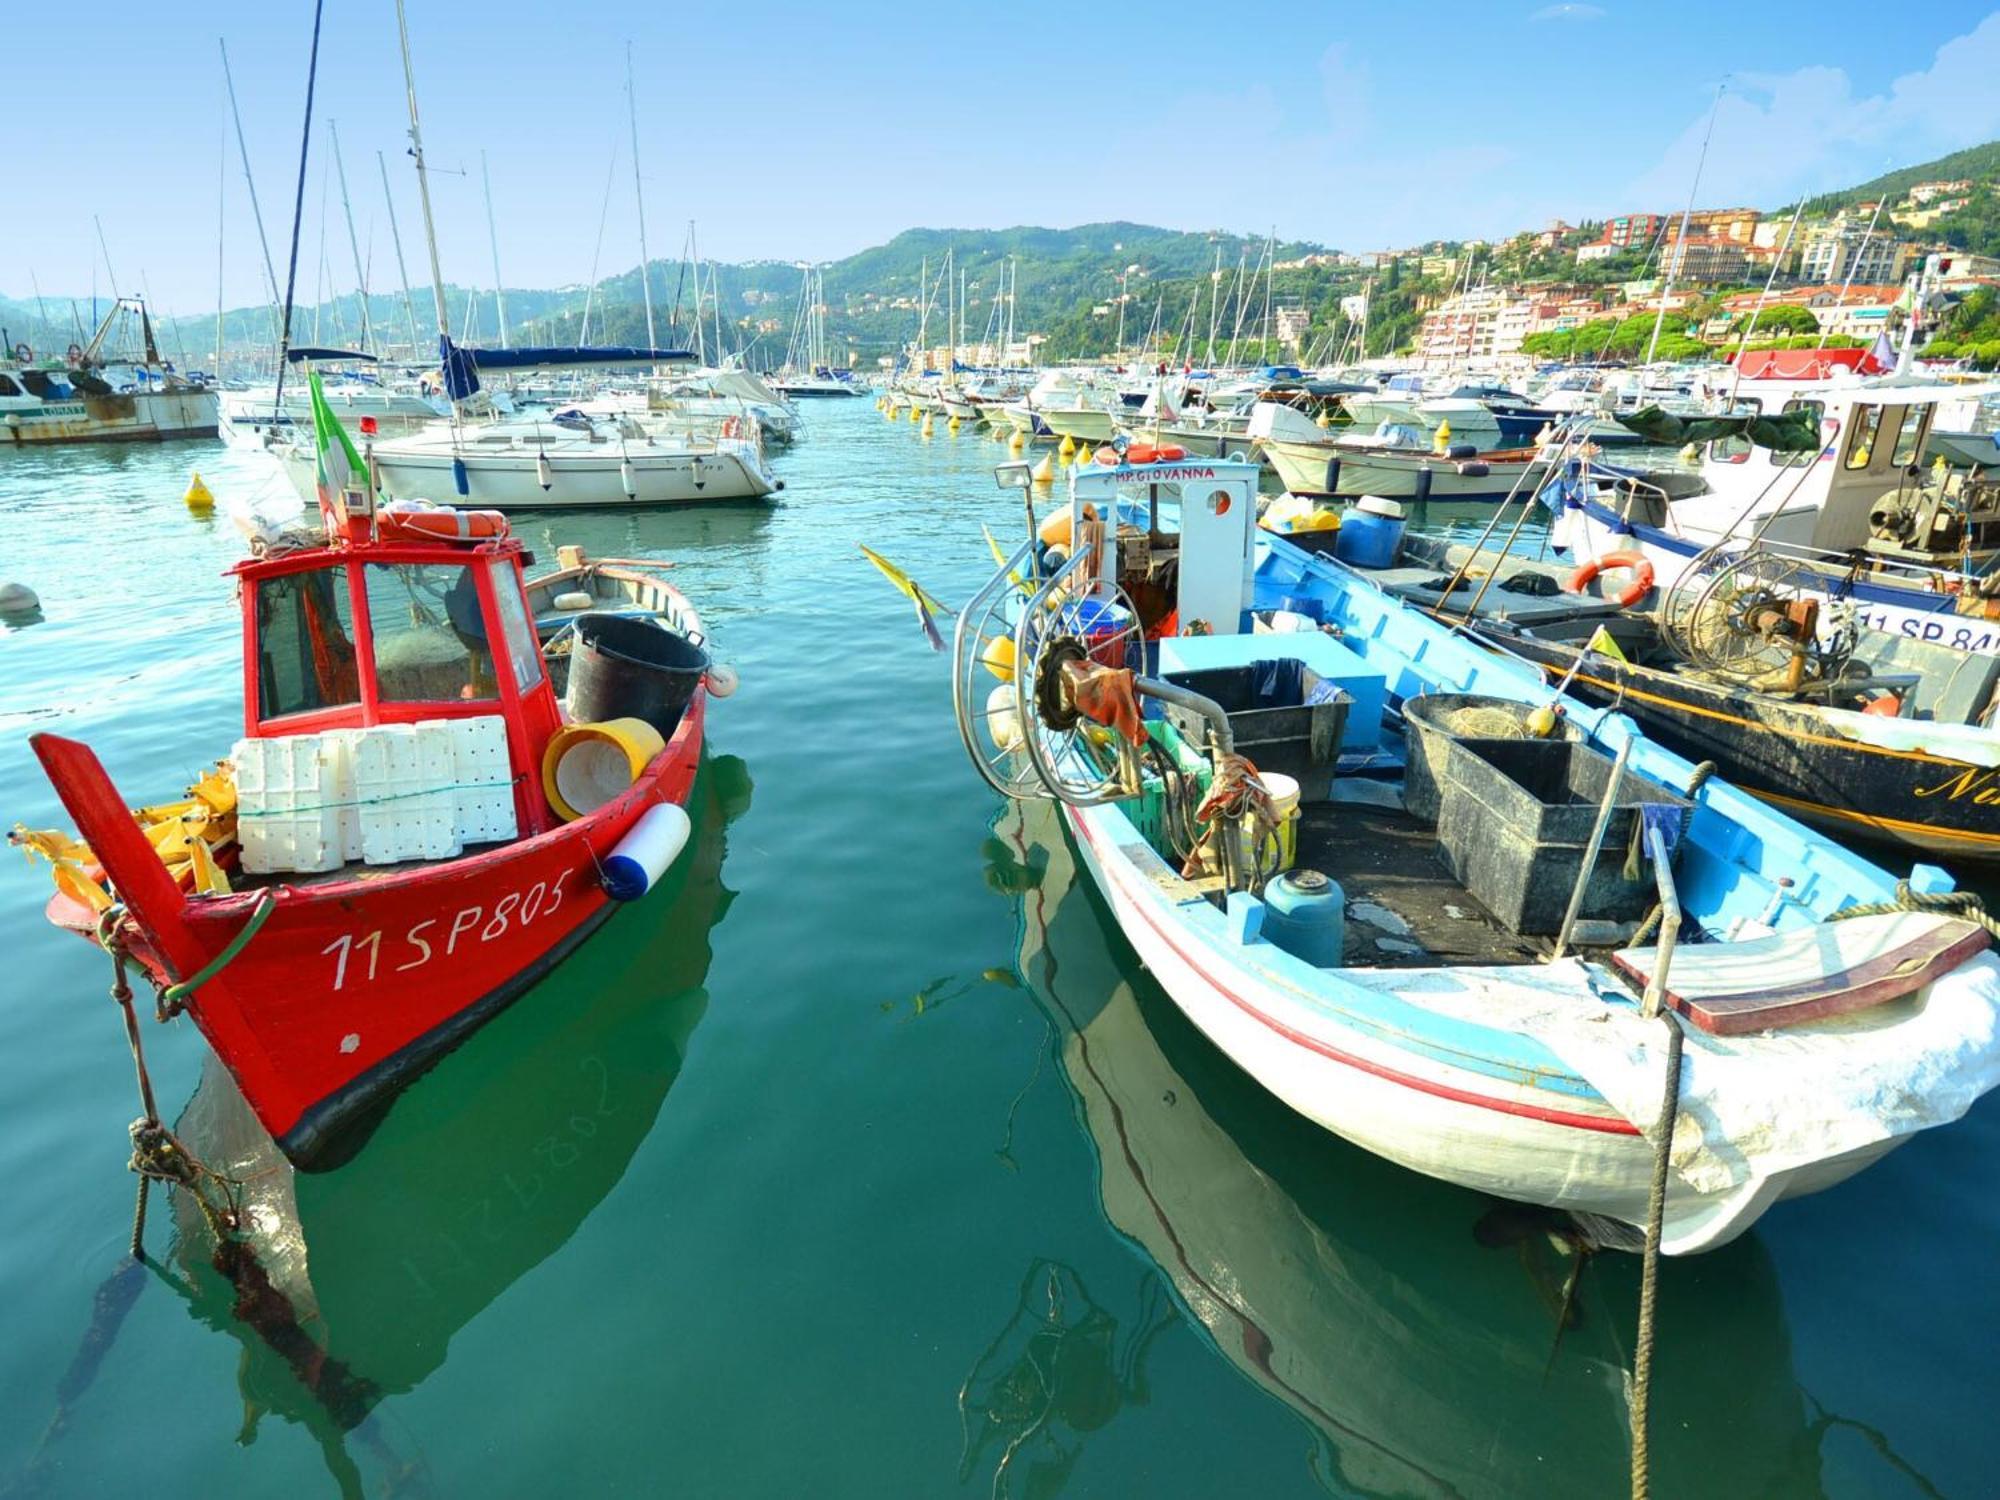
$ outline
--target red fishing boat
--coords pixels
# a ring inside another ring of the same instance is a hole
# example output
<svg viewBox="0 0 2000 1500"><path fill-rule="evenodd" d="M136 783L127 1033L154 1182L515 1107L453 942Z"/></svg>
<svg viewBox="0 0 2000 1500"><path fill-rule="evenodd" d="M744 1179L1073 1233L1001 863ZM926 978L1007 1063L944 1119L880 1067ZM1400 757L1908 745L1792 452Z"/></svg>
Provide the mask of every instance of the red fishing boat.
<svg viewBox="0 0 2000 1500"><path fill-rule="evenodd" d="M179 804L133 812L86 745L46 733L33 746L80 835L15 833L57 864L51 921L127 952L159 988L163 1018L186 1009L287 1156L305 1168L342 1160L395 1091L549 971L671 864L688 838L687 802L698 767L711 671L695 610L648 566L595 564L564 548L562 570L530 584L525 549L497 516L433 509L416 525L374 505L362 462L336 426L319 440L323 537L250 559L232 570L242 605L244 734L231 759ZM376 775L423 738L461 747L440 780ZM384 845L369 826L428 821L430 839L462 844L435 858ZM616 643L591 627L608 623L671 646L668 690L645 664L663 653ZM588 656L600 665L588 711L577 701ZM453 807L474 805L473 826L451 833ZM466 744L491 762L477 776L465 771ZM726 693L733 681L716 666L713 685Z"/></svg>

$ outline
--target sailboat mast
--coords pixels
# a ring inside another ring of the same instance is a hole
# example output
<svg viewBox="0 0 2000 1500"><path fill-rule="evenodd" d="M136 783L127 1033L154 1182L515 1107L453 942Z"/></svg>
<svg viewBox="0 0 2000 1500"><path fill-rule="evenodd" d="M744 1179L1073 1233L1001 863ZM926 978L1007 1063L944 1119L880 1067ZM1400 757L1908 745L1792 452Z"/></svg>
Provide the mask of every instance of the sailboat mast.
<svg viewBox="0 0 2000 1500"><path fill-rule="evenodd" d="M649 259L646 238L642 178L638 148L638 133L636 119L636 93L633 81L632 47L629 40L626 47L628 108L632 145L635 198L637 206L641 255L641 276L649 349L657 347L653 305L650 288Z"/></svg>
<svg viewBox="0 0 2000 1500"><path fill-rule="evenodd" d="M359 250L337 131L337 123L330 118L328 124L336 171L342 196L343 209L356 273L360 300L361 346L364 352L375 353L372 333L366 272Z"/></svg>
<svg viewBox="0 0 2000 1500"><path fill-rule="evenodd" d="M597 294L603 239L615 176L617 148L615 142L613 155L607 169L607 179L601 210L590 280L578 343L582 346L588 346L592 306Z"/></svg>
<svg viewBox="0 0 2000 1500"><path fill-rule="evenodd" d="M693 311L698 359L703 366L708 365L705 328L703 316L703 265L699 253L695 222L691 218L688 233L689 253L694 269L694 291L695 305Z"/></svg>
<svg viewBox="0 0 2000 1500"><path fill-rule="evenodd" d="M1266 281L1264 308L1264 332L1262 342L1262 363L1269 364L1273 363L1271 350L1275 331L1272 308L1273 287L1275 268L1275 226L1271 227L1265 251Z"/></svg>
<svg viewBox="0 0 2000 1500"><path fill-rule="evenodd" d="M261 246L271 304L274 344L281 341L279 294L274 265L250 166L233 84L233 76L226 51L226 40L218 39L227 92L243 169Z"/></svg>
<svg viewBox="0 0 2000 1500"><path fill-rule="evenodd" d="M420 191L420 201L429 261L432 275L437 328L440 338L440 358L450 333L445 293L436 239L434 218L429 192L414 77L408 38L404 0L395 0L410 124L411 150ZM452 410L455 417L459 404L457 398L452 398Z"/></svg>
<svg viewBox="0 0 2000 1500"><path fill-rule="evenodd" d="M224 328L226 220L226 192L228 129L226 123L221 131L218 167L218 184L217 311L216 315L214 380L219 385L221 381L224 343ZM40 298L37 287L37 302L39 308ZM41 316L46 325L45 311Z"/></svg>
<svg viewBox="0 0 2000 1500"><path fill-rule="evenodd" d="M418 356L417 322L391 190L383 153L378 150L378 167L380 171L408 323L411 357L415 360Z"/></svg>
<svg viewBox="0 0 2000 1500"><path fill-rule="evenodd" d="M1712 107L1688 198L1680 224L1677 247L1678 253L1667 267L1655 320L1642 367L1652 364L1669 300L1673 290L1675 276L1685 261L1687 253L1687 233L1720 103L1726 88L1726 81L1718 87L1716 98Z"/></svg>
<svg viewBox="0 0 2000 1500"><path fill-rule="evenodd" d="M500 343L503 350L509 348L508 325L504 296L504 282L501 273L486 152L481 148L482 178L494 274Z"/></svg>

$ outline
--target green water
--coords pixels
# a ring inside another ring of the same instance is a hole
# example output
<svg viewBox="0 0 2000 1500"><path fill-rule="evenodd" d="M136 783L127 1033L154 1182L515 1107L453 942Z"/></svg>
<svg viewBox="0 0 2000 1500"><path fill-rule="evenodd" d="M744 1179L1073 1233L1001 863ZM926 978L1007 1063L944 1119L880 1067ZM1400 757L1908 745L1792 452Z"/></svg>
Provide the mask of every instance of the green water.
<svg viewBox="0 0 2000 1500"><path fill-rule="evenodd" d="M1624 1377L1636 1303L1635 1263L1605 1257L1582 1272L1573 1324L1556 1339L1566 1261L1478 1197L1401 1172L1305 1126L1220 1059L1141 972L1042 816L1002 812L964 763L949 722L948 671L854 543L875 545L952 601L990 567L977 525L1013 526L1017 502L991 485L992 442L918 434L856 402L809 407L811 437L777 463L789 486L778 506L527 523L531 545L670 556L744 686L714 708L694 853L674 885L631 912L407 1093L357 1160L325 1176L252 1175L270 1273L299 1315L297 1335L244 1322L187 1216L156 1205L149 1235L158 1266L122 1276L132 1082L101 955L41 923L45 870L0 860L0 1124L11 1169L0 1215L0 1493L906 1496L1614 1496L1625 1489ZM1975 1496L1993 1493L2000 1108L1991 1100L1836 1191L1778 1209L1744 1242L1665 1270L1654 1440L1659 1496ZM235 737L239 681L227 566L241 551L226 521L189 518L178 497L197 465L223 497L275 482L256 460L208 444L0 455L0 572L40 591L46 618L0 635L0 814L38 826L62 822L24 741L43 726L90 740L131 798L166 797ZM162 1106L191 1137L258 1160L191 1027L146 1025Z"/></svg>

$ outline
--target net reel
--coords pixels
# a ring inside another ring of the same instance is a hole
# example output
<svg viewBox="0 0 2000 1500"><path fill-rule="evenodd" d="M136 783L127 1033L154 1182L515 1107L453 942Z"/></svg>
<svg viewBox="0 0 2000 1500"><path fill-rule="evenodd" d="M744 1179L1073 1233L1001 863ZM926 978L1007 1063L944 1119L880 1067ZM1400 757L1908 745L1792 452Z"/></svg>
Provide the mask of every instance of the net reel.
<svg viewBox="0 0 2000 1500"><path fill-rule="evenodd" d="M1659 623L1661 640L1690 663L1714 675L1760 688L1795 693L1807 683L1837 676L1854 647L1851 611L1822 600L1825 580L1781 554L1760 548L1737 556L1706 553L1675 582L1660 606Z"/></svg>
<svg viewBox="0 0 2000 1500"><path fill-rule="evenodd" d="M1042 793L1073 806L1092 806L1130 795L1138 788L1137 764L1129 741L1095 716L1095 706L1079 704L1079 696L1095 667L1143 668L1143 628L1138 610L1122 588L1102 584L1083 597L1064 599L1046 589L1022 611L1014 637L1014 658L1018 666L1013 685L1023 750Z"/></svg>

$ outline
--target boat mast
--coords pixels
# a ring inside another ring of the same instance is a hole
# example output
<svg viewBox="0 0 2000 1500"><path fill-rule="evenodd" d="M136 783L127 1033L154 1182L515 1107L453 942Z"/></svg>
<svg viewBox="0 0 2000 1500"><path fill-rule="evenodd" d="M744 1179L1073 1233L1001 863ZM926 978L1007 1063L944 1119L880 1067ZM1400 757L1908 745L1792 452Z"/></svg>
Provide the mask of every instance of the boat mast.
<svg viewBox="0 0 2000 1500"><path fill-rule="evenodd" d="M344 169L344 163L339 145L336 122L330 118L328 122L336 172L342 195L342 202L359 289L362 348L364 352L375 353L370 316L366 271L359 250Z"/></svg>
<svg viewBox="0 0 2000 1500"><path fill-rule="evenodd" d="M221 381L224 341L224 283L226 235L226 189L228 130L226 123L221 131L218 167L218 266L214 380L219 387ZM39 290L37 286L37 302L39 308L40 301ZM46 312L41 315L46 325Z"/></svg>
<svg viewBox="0 0 2000 1500"><path fill-rule="evenodd" d="M1271 350L1275 329L1273 319L1272 301L1275 270L1275 226L1271 226L1265 251L1266 283L1264 306L1264 333L1262 341L1263 364L1272 364Z"/></svg>
<svg viewBox="0 0 2000 1500"><path fill-rule="evenodd" d="M607 169L607 178L593 258L590 282L578 342L579 346L587 346L589 341L588 333L593 302L597 296L602 246L615 175L617 143L615 141L613 155Z"/></svg>
<svg viewBox="0 0 2000 1500"><path fill-rule="evenodd" d="M504 297L504 283L501 274L486 153L483 147L481 153L482 175L486 212L489 224L489 235L494 273L500 344L503 350L509 348L508 327Z"/></svg>
<svg viewBox="0 0 2000 1500"><path fill-rule="evenodd" d="M1015 338L1015 319L1018 291L1018 256L1009 256L1008 268L1011 272L1007 284L1006 327L1005 343L999 363L1004 370L1010 360Z"/></svg>
<svg viewBox="0 0 2000 1500"><path fill-rule="evenodd" d="M378 165L381 175L408 322L412 360L419 359L417 323L398 226L383 153L378 150Z"/></svg>
<svg viewBox="0 0 2000 1500"><path fill-rule="evenodd" d="M282 409L282 397L290 339L292 313L310 138L310 128L316 82L317 60L324 0L315 0L315 13L295 199L294 222L278 354L273 407L274 413Z"/></svg>
<svg viewBox="0 0 2000 1500"><path fill-rule="evenodd" d="M693 311L698 361L704 366L708 365L705 329L703 318L703 294L702 263L699 253L695 221L690 218L688 233L689 254L694 270L695 304ZM651 334L651 326L649 321L649 338Z"/></svg>
<svg viewBox="0 0 2000 1500"><path fill-rule="evenodd" d="M642 180L638 148L638 133L636 119L636 94L633 82L632 45L627 41L627 78L628 110L632 140L635 195L637 205L641 254L641 276L649 349L657 347L653 305L650 289L649 260L646 239Z"/></svg>
<svg viewBox="0 0 2000 1500"><path fill-rule="evenodd" d="M404 0L395 0L410 126L411 151L420 191L420 202L432 277L437 328L440 339L440 362L444 359L450 330L423 149L417 97L408 38ZM443 371L445 388L450 401L454 425L459 418L460 399L452 393L450 371Z"/></svg>
<svg viewBox="0 0 2000 1500"><path fill-rule="evenodd" d="M1222 246L1219 240L1215 248L1215 259L1210 278L1211 305L1204 364L1212 368L1214 364L1214 350L1221 299L1220 287L1222 276L1221 268Z"/></svg>
<svg viewBox="0 0 2000 1500"><path fill-rule="evenodd" d="M1726 79L1719 86L1711 110L1679 231L1676 257L1666 266L1659 303L1642 370L1652 364L1669 300L1673 290L1675 275L1684 263L1687 253L1687 233L1720 103L1726 89Z"/></svg>
<svg viewBox="0 0 2000 1500"><path fill-rule="evenodd" d="M233 77L226 51L226 40L218 39L227 92L244 173L262 250L272 313L272 327L274 344L281 341L279 294L272 257L250 166L233 84Z"/></svg>

